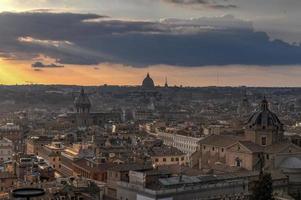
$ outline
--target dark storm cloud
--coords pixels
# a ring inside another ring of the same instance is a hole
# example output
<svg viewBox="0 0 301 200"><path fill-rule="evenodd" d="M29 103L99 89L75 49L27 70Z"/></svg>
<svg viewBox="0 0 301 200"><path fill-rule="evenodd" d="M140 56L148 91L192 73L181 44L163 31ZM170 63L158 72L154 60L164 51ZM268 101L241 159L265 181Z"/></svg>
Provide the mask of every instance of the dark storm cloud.
<svg viewBox="0 0 301 200"><path fill-rule="evenodd" d="M233 9L238 8L238 6L233 4L221 5L223 4L214 4L210 5L211 8L220 9Z"/></svg>
<svg viewBox="0 0 301 200"><path fill-rule="evenodd" d="M36 62L32 64L32 67L35 68L60 68L65 66L62 65L58 65L53 63L49 64L45 64L41 62Z"/></svg>
<svg viewBox="0 0 301 200"><path fill-rule="evenodd" d="M205 4L208 2L205 0L164 0L167 2L179 4Z"/></svg>
<svg viewBox="0 0 301 200"><path fill-rule="evenodd" d="M238 6L233 4L229 4L227 0L220 0L218 4L217 1L207 0L162 0L165 2L179 5L190 6L203 6L216 9L231 9L238 8Z"/></svg>
<svg viewBox="0 0 301 200"><path fill-rule="evenodd" d="M1 13L0 18L0 55L9 59L32 59L41 55L54 58L59 65L69 64L92 65L105 62L116 63L138 67L161 64L184 66L227 65L233 64L250 65L288 65L301 64L301 46L293 46L278 40L272 41L265 32L254 32L251 23L228 16L217 18L205 18L186 20L169 19L158 22L138 21L127 21L115 20L96 15L40 13Z"/></svg>

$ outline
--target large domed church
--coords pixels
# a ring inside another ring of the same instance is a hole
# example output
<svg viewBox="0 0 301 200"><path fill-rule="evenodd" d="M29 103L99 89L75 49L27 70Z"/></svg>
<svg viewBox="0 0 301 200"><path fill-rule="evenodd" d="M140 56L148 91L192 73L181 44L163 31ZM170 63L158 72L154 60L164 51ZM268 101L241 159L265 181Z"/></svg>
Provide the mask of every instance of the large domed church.
<svg viewBox="0 0 301 200"><path fill-rule="evenodd" d="M248 121L247 120L245 134L246 140L251 141L256 144L263 146L266 146L271 145L277 143L281 143L283 140L283 134L284 132L283 125L276 114L271 111L270 111L268 102L265 97L261 103L259 109L259 110L252 114Z"/></svg>
<svg viewBox="0 0 301 200"><path fill-rule="evenodd" d="M91 126L96 126L94 125L102 126L107 123L110 122L120 122L121 120L121 113L110 111L112 112L91 112L92 104L89 98L89 95L85 92L84 88L82 88L78 96L75 98L74 103L75 112L67 113L67 116L65 120L77 127L84 128Z"/></svg>
<svg viewBox="0 0 301 200"><path fill-rule="evenodd" d="M156 88L154 80L151 77L149 73L147 73L145 78L143 80L141 86L138 87L138 90L137 90L132 94L134 97L139 99L140 98L144 101L150 103L150 100L153 99L159 99L161 95L159 88Z"/></svg>
<svg viewBox="0 0 301 200"><path fill-rule="evenodd" d="M155 89L155 85L153 80L150 76L148 72L147 75L144 79L142 83L142 89L147 90L151 90Z"/></svg>
<svg viewBox="0 0 301 200"><path fill-rule="evenodd" d="M283 125L277 115L269 109L269 103L265 97L261 102L257 110L250 116L245 125L245 130L243 136L235 136L232 134L211 135L200 141L200 149L199 168L204 169L208 169L227 172L227 170L233 171L242 169L247 170L256 171L264 169L269 170L281 169L282 163L288 158L293 157L293 158L301 161L301 148L295 145L285 138Z"/></svg>

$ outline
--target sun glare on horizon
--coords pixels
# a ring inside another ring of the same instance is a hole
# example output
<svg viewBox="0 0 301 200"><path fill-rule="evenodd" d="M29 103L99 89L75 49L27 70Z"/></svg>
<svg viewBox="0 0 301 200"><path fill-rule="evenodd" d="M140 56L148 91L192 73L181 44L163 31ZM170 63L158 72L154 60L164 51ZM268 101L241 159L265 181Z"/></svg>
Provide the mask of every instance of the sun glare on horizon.
<svg viewBox="0 0 301 200"><path fill-rule="evenodd" d="M10 84L8 85L15 84L20 84L24 81L22 77L22 76L18 70L12 68L14 67L10 65L10 64L6 62L1 59L0 60L0 84Z"/></svg>
<svg viewBox="0 0 301 200"><path fill-rule="evenodd" d="M9 4L9 0L1 0L0 3L0 12L8 11L12 9L12 8Z"/></svg>

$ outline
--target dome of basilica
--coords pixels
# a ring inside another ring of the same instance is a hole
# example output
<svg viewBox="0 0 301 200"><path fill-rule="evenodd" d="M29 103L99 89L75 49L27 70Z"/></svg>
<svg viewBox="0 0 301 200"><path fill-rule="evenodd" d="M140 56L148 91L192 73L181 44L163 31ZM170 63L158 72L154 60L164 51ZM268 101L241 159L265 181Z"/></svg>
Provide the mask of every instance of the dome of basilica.
<svg viewBox="0 0 301 200"><path fill-rule="evenodd" d="M154 89L155 87L154 81L153 80L150 76L148 72L147 75L143 81L142 84L142 88L144 89L151 90L149 89Z"/></svg>

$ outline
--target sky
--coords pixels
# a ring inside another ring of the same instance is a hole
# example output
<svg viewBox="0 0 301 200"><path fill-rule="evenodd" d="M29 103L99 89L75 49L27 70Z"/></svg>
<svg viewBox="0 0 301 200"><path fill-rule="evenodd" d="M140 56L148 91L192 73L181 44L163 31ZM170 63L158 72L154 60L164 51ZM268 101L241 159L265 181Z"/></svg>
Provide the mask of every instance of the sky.
<svg viewBox="0 0 301 200"><path fill-rule="evenodd" d="M301 7L300 0L182 0L0 0L0 84L62 84L95 85L109 84L116 85L140 85L146 73L150 73L157 85L163 85L167 76L170 85L196 86L239 86L243 85L252 86L300 86L301 64L301 15L299 11Z"/></svg>

